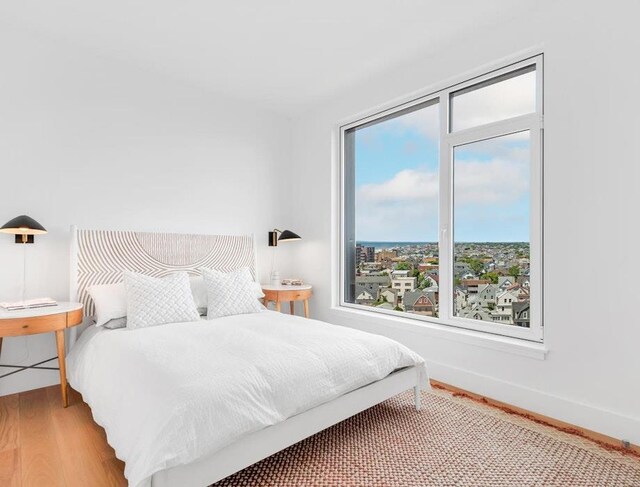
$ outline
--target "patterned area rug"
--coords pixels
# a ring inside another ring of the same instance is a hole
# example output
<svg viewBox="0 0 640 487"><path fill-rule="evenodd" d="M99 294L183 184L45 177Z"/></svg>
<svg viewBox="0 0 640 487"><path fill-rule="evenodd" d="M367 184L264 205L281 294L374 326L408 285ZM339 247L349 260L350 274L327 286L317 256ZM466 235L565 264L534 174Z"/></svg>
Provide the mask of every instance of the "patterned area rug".
<svg viewBox="0 0 640 487"><path fill-rule="evenodd" d="M465 398L455 397L445 391L432 391L423 395L423 409L418 412L413 409L411 392L400 395L309 438L217 483L214 487L233 486L536 486L640 486L640 459L633 455L610 451L590 441Z"/></svg>

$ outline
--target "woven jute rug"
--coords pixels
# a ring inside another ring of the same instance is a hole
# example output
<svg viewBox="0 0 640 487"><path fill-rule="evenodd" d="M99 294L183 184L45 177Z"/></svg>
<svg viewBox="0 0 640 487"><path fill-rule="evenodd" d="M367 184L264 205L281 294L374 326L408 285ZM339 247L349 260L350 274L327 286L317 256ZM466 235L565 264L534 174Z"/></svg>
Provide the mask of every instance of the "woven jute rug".
<svg viewBox="0 0 640 487"><path fill-rule="evenodd" d="M454 397L447 392L434 390L423 394L423 409L415 412L411 393L402 394L315 435L229 477L217 483L214 487L233 486L545 486L586 486L593 487L640 486L640 459L636 456L606 449L591 441L462 397Z"/></svg>

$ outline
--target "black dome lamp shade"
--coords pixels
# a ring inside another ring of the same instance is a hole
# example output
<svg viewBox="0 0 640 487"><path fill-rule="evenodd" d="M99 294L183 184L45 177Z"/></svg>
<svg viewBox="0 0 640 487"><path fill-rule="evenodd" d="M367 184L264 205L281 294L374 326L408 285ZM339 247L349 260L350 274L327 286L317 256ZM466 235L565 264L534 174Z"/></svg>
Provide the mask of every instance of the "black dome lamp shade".
<svg viewBox="0 0 640 487"><path fill-rule="evenodd" d="M34 243L34 235L46 234L47 230L42 225L32 218L26 215L21 215L11 220L0 227L0 232L4 233L13 234L15 235L15 243Z"/></svg>
<svg viewBox="0 0 640 487"><path fill-rule="evenodd" d="M269 232L269 246L277 246L279 242L292 241L301 240L301 237L295 233L289 230L282 231L277 229L272 230L274 231ZM279 237L276 235L280 233Z"/></svg>

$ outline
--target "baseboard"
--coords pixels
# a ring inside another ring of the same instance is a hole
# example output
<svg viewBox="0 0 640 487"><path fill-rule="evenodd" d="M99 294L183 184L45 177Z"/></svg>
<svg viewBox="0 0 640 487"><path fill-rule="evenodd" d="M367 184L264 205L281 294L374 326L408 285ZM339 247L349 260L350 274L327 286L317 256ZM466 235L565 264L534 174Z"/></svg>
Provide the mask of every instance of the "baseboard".
<svg viewBox="0 0 640 487"><path fill-rule="evenodd" d="M459 393L511 412L529 417L534 420L567 431L574 433L615 449L630 451L640 456L640 419L630 417L535 390L462 369L442 364L429 362L429 369L432 385L442 388L454 393Z"/></svg>

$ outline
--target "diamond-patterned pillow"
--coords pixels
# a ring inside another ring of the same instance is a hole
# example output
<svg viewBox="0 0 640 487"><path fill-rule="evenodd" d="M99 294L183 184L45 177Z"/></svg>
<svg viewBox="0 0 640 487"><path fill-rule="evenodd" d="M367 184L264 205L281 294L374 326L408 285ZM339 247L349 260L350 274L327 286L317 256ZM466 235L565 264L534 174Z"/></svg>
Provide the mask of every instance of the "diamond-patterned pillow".
<svg viewBox="0 0 640 487"><path fill-rule="evenodd" d="M228 273L222 273L214 270L202 268L201 270L207 289L208 308L207 315L207 319L212 319L226 316L260 312L266 308L256 299L255 284L248 268L244 268Z"/></svg>
<svg viewBox="0 0 640 487"><path fill-rule="evenodd" d="M186 272L176 273L163 278L157 278L136 273L125 271L124 276L127 298L127 328L133 329L169 323L199 321L199 316L190 287L189 278Z"/></svg>

